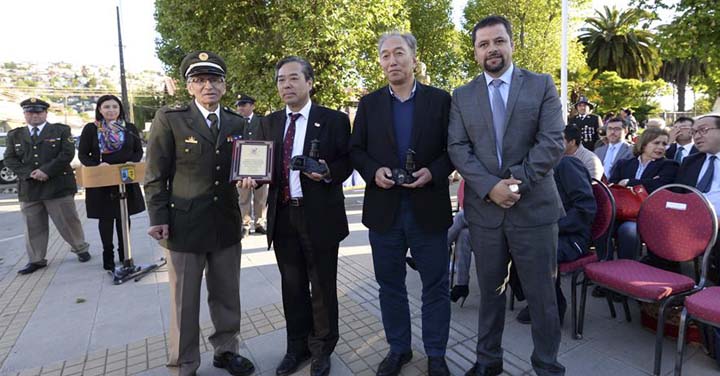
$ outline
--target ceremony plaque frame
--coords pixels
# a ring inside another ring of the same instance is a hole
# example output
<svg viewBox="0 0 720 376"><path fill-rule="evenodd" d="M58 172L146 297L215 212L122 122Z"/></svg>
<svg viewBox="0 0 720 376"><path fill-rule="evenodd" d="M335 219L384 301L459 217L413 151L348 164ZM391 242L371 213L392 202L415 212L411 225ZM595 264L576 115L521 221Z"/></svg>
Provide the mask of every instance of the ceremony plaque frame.
<svg viewBox="0 0 720 376"><path fill-rule="evenodd" d="M230 181L238 181L243 179L249 177L260 183L271 183L274 160L274 143L271 141L247 140L235 140L233 144L232 161Z"/></svg>

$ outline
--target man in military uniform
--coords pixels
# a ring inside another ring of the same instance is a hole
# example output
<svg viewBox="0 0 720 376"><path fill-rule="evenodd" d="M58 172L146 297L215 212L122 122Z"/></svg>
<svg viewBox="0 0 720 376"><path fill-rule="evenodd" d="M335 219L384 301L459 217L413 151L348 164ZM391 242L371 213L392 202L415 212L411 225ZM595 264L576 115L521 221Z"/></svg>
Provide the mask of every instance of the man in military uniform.
<svg viewBox="0 0 720 376"><path fill-rule="evenodd" d="M189 53L182 61L180 69L187 82L187 90L195 99L185 104L158 109L153 121L148 144L145 183L145 190L150 222L148 234L159 242L165 251L168 265L171 304L168 366L171 373L181 375L194 375L200 364L199 335L200 291L204 271L208 292L208 304L215 331L209 338L214 348L214 366L226 369L230 374L238 376L249 375L254 372L254 366L248 359L237 354L241 317L239 281L241 254L241 212L238 205L238 193L234 184L229 181L233 140L242 137L244 122L240 115L219 103L226 90L225 78L226 66L222 58L208 50Z"/></svg>
<svg viewBox="0 0 720 376"><path fill-rule="evenodd" d="M243 235L249 235L254 216L254 231L258 234L266 234L266 221L265 217L268 191L268 185L262 185L256 189L247 189L239 188L240 202L241 211L243 214ZM248 140L261 140L262 136L261 127L261 118L254 113L255 103L255 99L242 93L236 103L237 112L245 118L246 122L245 129L243 133L243 139Z"/></svg>
<svg viewBox="0 0 720 376"><path fill-rule="evenodd" d="M19 274L29 274L47 265L46 257L49 231L48 222L48 215L60 234L71 247L72 252L77 255L80 262L86 262L91 258L73 198L77 188L74 174L70 165L75 153L74 142L68 125L47 123L47 115L48 103L36 98L31 98L21 102L27 126L14 129L9 132L7 138L7 147L4 154L4 164L18 175L18 197L25 222L26 246L29 262L24 268L18 271Z"/></svg>
<svg viewBox="0 0 720 376"><path fill-rule="evenodd" d="M599 138L600 137L598 131L603 125L602 120L598 115L590 114L595 105L590 102L587 97L581 96L575 105L578 114L568 120L568 125L572 125L581 130L582 138L582 145L587 149L594 152L595 145Z"/></svg>

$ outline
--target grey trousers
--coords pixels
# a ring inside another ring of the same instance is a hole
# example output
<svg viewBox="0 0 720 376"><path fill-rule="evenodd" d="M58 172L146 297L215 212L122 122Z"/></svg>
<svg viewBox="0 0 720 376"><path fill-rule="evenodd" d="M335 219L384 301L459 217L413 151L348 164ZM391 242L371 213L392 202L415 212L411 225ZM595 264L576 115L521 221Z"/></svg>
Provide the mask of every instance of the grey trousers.
<svg viewBox="0 0 720 376"><path fill-rule="evenodd" d="M268 190L268 185L266 184L256 189L244 189L238 188L239 196L239 203L241 211L243 215L243 227L249 227L253 222L253 217L255 226L266 227L266 213Z"/></svg>
<svg viewBox="0 0 720 376"><path fill-rule="evenodd" d="M241 242L235 245L218 251L207 253L195 253L175 252L164 248L167 260L170 290L170 307L169 354L168 369L172 375L194 375L200 365L200 325L199 320L202 277L204 271L207 286L209 311L215 331L209 338L216 355L227 351L237 353L238 349L241 319L240 286Z"/></svg>
<svg viewBox="0 0 720 376"><path fill-rule="evenodd" d="M517 227L505 220L500 227L495 229L470 226L471 240L476 259L476 266L480 291L480 303L478 325L477 362L482 365L489 366L502 363L503 353L501 344L504 326L506 297L505 291L509 276L510 254L514 262L525 293L532 320L531 327L534 349L531 359L534 370L539 376L556 375L564 375L565 369L557 360L561 334L556 298L555 281L557 274L557 241L558 227L556 223L534 227Z"/></svg>
<svg viewBox="0 0 720 376"><path fill-rule="evenodd" d="M89 248L89 244L85 242L85 238L83 230L74 201L74 194L58 198L38 201L19 202L25 223L25 229L26 249L30 263L46 265L46 260L49 232L48 216L52 220L60 235L71 247L72 252L77 253L86 252Z"/></svg>

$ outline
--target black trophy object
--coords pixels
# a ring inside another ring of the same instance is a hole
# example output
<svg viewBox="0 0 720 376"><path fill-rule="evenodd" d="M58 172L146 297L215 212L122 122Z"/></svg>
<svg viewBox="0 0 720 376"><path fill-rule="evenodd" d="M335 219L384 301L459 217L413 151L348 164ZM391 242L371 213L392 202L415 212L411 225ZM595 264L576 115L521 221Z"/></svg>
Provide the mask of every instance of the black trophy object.
<svg viewBox="0 0 720 376"><path fill-rule="evenodd" d="M416 170L416 167L414 159L415 152L409 148L406 154L405 164L404 168L396 168L392 170L392 175L391 179L394 181L395 185L410 184L414 183L418 179L412 175Z"/></svg>
<svg viewBox="0 0 720 376"><path fill-rule="evenodd" d="M311 141L311 149L308 156L299 155L295 156L291 159L291 169L308 173L316 173L324 176L328 174L329 172L328 166L319 162L320 155L319 150L319 140L316 139Z"/></svg>

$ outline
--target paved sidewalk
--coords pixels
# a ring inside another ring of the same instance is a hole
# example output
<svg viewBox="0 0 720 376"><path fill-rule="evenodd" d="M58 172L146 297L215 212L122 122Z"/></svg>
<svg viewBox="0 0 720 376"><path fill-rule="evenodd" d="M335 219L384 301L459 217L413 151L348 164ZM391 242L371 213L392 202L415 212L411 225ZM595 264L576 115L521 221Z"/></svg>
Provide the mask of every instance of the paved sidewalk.
<svg viewBox="0 0 720 376"><path fill-rule="evenodd" d="M0 375L47 376L96 375L166 375L169 292L166 269L162 268L136 283L131 281L119 286L112 285L111 277L102 270L101 250L96 221L84 219L83 224L94 258L81 265L53 228L51 235L48 267L28 276L19 276L15 272L27 262L22 237L1 243L0 278ZM372 375L388 349L384 336L366 229L360 222L362 191L351 191L346 193L351 235L341 245L338 272L341 337L332 359L332 375ZM589 298L585 338L579 341L571 338L569 312L564 326L560 361L566 366L568 375L648 375L652 369L654 334L640 327L638 306L632 303L633 323L626 323L622 316L611 320L604 300ZM273 253L267 251L265 236L253 235L243 241L241 282L242 320L242 353L255 363L258 375L272 375L285 350L285 334L279 275ZM452 375L461 375L473 364L478 302L475 278L471 278L471 294L463 308L454 303L447 357ZM534 375L529 361L532 347L529 328L514 321L515 312L507 311L504 340L505 370L508 375ZM421 284L417 273L408 269L407 283L413 320L414 360L403 369L402 375L426 375L426 361L422 347L420 309ZM163 255L155 242L144 233L148 224L146 212L132 217L132 244L134 258L139 265L155 262ZM199 375L228 375L225 371L212 368L212 350L207 338L213 330L205 303L201 311L202 334L201 347L203 354ZM690 346L686 356L685 373L691 375L716 375L718 370L697 346ZM663 374L673 373L675 340L665 340ZM83 197L78 195L77 202L81 217L85 217ZM307 366L296 374L307 375ZM0 205L12 205L0 199Z"/></svg>

